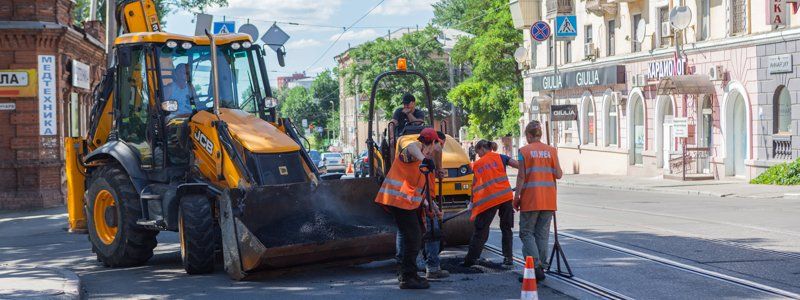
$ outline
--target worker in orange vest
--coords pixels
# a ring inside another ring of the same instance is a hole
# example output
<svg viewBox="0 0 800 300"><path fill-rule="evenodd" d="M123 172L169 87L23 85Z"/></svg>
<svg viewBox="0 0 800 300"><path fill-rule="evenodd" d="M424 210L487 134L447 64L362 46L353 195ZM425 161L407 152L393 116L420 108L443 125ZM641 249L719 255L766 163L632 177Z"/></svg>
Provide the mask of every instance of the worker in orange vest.
<svg viewBox="0 0 800 300"><path fill-rule="evenodd" d="M428 180L429 193L433 198L435 191L434 186L434 171L441 174L443 170L438 168L441 164L441 154L443 141L437 132L431 128L426 128L421 131L417 142L409 144L399 151L376 197L375 202L384 205L393 216L398 226L398 234L402 235L401 251L403 252L399 279L401 289L428 289L429 285L427 279L420 277L417 273L416 261L422 241L423 222L422 217L424 213L422 209L434 203L427 203L425 187L425 181ZM431 170L427 175L422 174L422 170Z"/></svg>
<svg viewBox="0 0 800 300"><path fill-rule="evenodd" d="M534 257L536 263L535 274L538 281L545 280L544 270L547 266L547 251L550 226L554 213L557 209L557 195L556 180L561 178L563 174L558 158L556 149L541 142L542 130L540 122L533 120L526 126L525 133L528 144L519 150L519 159L521 163L518 174L516 192L513 202L513 207L520 212L520 238L523 244L522 253L524 257L530 256Z"/></svg>
<svg viewBox="0 0 800 300"><path fill-rule="evenodd" d="M497 144L486 140L480 140L475 146L475 152L481 157L471 165L474 173L472 188L471 215L470 220L474 222L474 232L470 242L468 253L465 257L463 266L473 266L480 257L483 248L488 238L490 227L496 213L500 218L500 226L502 234L502 246L505 266L513 266L513 251L512 253L514 210L512 206L513 192L506 173L506 166L518 168L518 162L508 156L496 153Z"/></svg>

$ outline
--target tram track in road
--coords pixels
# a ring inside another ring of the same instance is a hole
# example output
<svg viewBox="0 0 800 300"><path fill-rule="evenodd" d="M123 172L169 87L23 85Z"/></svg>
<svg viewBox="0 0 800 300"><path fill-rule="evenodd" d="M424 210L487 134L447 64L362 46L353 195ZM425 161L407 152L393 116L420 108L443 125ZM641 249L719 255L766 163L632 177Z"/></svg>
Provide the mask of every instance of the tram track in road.
<svg viewBox="0 0 800 300"><path fill-rule="evenodd" d="M557 273L549 273L551 280L556 280L579 289L593 295L604 299L619 300L629 300L634 299L604 287L576 277L569 277L561 275ZM484 249L496 255L502 256L502 249L490 244L485 244ZM525 265L525 260L519 256L514 255L514 264L524 267Z"/></svg>
<svg viewBox="0 0 800 300"><path fill-rule="evenodd" d="M755 291L765 293L771 296L778 296L783 298L796 299L800 299L800 294L769 286L748 280L732 276L686 264L662 257L614 245L589 238L583 237L575 234L560 232L558 236L571 239L616 252L636 257L669 267L712 279L728 283ZM519 259L515 256L515 260Z"/></svg>

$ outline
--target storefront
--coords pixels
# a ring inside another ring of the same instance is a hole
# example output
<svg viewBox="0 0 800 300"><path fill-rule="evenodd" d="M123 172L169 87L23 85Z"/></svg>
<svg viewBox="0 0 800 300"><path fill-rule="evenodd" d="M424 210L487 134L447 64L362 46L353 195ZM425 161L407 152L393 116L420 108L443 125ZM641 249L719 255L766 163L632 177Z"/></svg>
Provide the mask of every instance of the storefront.
<svg viewBox="0 0 800 300"><path fill-rule="evenodd" d="M91 100L91 87L98 81L105 67L105 59L103 41L103 26L97 21L87 22L82 28L74 26L71 17L75 2L68 0L59 0L15 5L6 13L8 17L0 29L0 88L0 175L3 179L0 185L0 210L49 207L63 205L65 193L63 187L63 139L67 130L69 117L78 118L82 126L76 129L85 132ZM68 116L71 104L80 110L75 116ZM37 13L31 15L34 5Z"/></svg>

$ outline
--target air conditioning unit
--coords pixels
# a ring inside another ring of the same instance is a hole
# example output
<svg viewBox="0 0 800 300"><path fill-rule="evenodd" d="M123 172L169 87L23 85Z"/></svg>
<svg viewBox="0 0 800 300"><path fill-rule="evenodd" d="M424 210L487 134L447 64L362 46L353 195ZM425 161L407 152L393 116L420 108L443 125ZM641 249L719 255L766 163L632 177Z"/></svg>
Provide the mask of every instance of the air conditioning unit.
<svg viewBox="0 0 800 300"><path fill-rule="evenodd" d="M598 56L598 50L593 43L589 42L591 43L586 43L584 46L584 54L587 59L590 58L597 58Z"/></svg>
<svg viewBox="0 0 800 300"><path fill-rule="evenodd" d="M708 73L710 80L714 81L718 81L723 80L723 69L721 65L717 65L709 68Z"/></svg>
<svg viewBox="0 0 800 300"><path fill-rule="evenodd" d="M662 37L668 37L672 36L672 28L669 22L662 22L661 25L660 29L660 33Z"/></svg>

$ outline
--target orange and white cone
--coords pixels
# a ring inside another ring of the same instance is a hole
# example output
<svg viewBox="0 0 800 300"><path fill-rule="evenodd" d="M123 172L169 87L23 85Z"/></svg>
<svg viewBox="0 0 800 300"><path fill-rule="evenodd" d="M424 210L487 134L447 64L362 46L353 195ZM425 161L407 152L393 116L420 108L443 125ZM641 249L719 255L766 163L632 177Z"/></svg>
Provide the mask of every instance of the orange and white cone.
<svg viewBox="0 0 800 300"><path fill-rule="evenodd" d="M353 164L351 163L349 163L346 172L347 174L351 174L354 173Z"/></svg>
<svg viewBox="0 0 800 300"><path fill-rule="evenodd" d="M522 286L521 293L521 300L538 300L537 286L535 273L534 268L534 260L532 256L527 256L526 259L525 269L524 269Z"/></svg>

